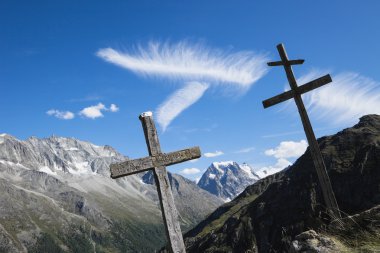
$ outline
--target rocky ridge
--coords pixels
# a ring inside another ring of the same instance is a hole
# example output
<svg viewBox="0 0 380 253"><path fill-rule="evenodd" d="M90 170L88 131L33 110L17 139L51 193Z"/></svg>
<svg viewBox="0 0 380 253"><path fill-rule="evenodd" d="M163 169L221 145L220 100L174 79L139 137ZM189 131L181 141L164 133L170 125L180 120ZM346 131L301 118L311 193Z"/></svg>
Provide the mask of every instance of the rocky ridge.
<svg viewBox="0 0 380 253"><path fill-rule="evenodd" d="M365 249L380 249L380 227L379 223L380 187L380 115L368 115L361 118L359 123L334 135L323 137L318 140L337 200L343 215L348 217L329 226L331 219L327 215L317 177L311 158L309 149L290 167L286 170L265 178L250 186L234 200L221 206L193 229L186 234L187 252L287 252L301 248L307 244L308 239L319 238L320 241L324 235L331 239L335 239L339 242L333 247L341 245L340 252L349 252ZM314 230L319 236L313 234L314 238L301 235L310 229ZM355 238L355 234L362 236L360 240L354 240L358 245L351 243L351 239ZM327 248L333 245L327 243ZM333 252L333 249L325 252Z"/></svg>

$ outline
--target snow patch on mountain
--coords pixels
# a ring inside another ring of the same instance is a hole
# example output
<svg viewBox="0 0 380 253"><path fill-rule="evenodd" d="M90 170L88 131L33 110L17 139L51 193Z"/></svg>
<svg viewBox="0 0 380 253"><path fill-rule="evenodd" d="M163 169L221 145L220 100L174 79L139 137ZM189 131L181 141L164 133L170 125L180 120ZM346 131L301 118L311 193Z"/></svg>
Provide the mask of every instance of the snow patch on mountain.
<svg viewBox="0 0 380 253"><path fill-rule="evenodd" d="M57 175L57 172L54 171L54 173L49 167L45 166L43 167L42 167L38 170L41 172L42 172L52 175Z"/></svg>

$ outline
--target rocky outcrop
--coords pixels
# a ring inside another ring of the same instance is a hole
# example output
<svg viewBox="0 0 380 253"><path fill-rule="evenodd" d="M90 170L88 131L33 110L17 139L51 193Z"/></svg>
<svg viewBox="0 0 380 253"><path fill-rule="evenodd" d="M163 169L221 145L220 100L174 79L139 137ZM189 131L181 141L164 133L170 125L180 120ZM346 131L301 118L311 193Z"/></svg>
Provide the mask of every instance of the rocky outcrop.
<svg viewBox="0 0 380 253"><path fill-rule="evenodd" d="M340 248L334 240L328 237L319 234L313 230L309 230L302 233L296 236L295 239L292 243L290 249L290 253L340 253Z"/></svg>
<svg viewBox="0 0 380 253"><path fill-rule="evenodd" d="M261 180L249 187L233 201L220 207L205 220L186 234L186 243L188 252L288 252L296 236L310 229L318 231L326 227L331 220L327 215L317 177L308 149L291 167L284 171ZM380 204L380 115L369 115L361 118L359 123L332 136L324 137L318 140L337 200L343 214L353 215L367 210Z"/></svg>

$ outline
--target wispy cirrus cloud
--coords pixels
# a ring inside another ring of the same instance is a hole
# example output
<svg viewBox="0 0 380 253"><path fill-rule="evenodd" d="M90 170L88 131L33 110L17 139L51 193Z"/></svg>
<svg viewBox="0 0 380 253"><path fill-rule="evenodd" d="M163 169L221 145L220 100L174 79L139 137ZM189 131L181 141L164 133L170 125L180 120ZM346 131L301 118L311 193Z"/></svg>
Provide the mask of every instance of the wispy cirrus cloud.
<svg viewBox="0 0 380 253"><path fill-rule="evenodd" d="M256 81L264 75L267 71L266 65L267 57L263 54L258 54L251 51L243 51L232 53L209 48L199 43L193 44L187 41L172 44L168 43L149 42L147 46L138 45L136 52L123 52L110 48L99 49L97 55L107 61L145 76L155 76L188 81L200 81L211 82L215 84L230 84L235 85L241 88L248 88Z"/></svg>
<svg viewBox="0 0 380 253"><path fill-rule="evenodd" d="M342 72L332 76L333 82L324 86L302 95L306 107L312 116L319 120L323 120L334 125L346 125L355 123L362 116L368 114L380 114L380 83L372 79L363 76L357 73L349 72ZM326 73L319 70L313 70L308 73L297 80L300 85L314 79Z"/></svg>
<svg viewBox="0 0 380 253"><path fill-rule="evenodd" d="M185 109L198 100L203 94L209 86L231 88L238 92L243 93L246 91L267 72L266 62L267 58L265 54L258 54L251 51L242 51L233 53L226 51L209 48L199 43L191 43L187 41L182 41L178 43L168 43L150 42L146 46L138 45L135 51L123 52L110 48L100 49L97 53L98 56L106 61L127 69L137 74L147 77L159 77L171 80L183 82L186 87L177 91L158 108L158 119L163 130L165 130L172 120L176 117ZM179 112L175 113L171 110L161 111L166 104L177 103L182 100ZM199 83L203 85L199 92L198 89ZM169 117L164 113L170 113ZM194 96L189 93L196 93ZM183 99L178 99L180 95Z"/></svg>
<svg viewBox="0 0 380 253"><path fill-rule="evenodd" d="M204 153L204 156L207 157L207 158L220 156L224 154L224 152L220 151L216 151L214 152L210 152Z"/></svg>
<svg viewBox="0 0 380 253"><path fill-rule="evenodd" d="M178 116L181 112L197 101L203 96L204 92L208 89L209 85L207 84L196 82L189 82L182 88L176 91L171 95L158 107L156 112L157 116L157 121L160 125L164 131L174 118Z"/></svg>
<svg viewBox="0 0 380 253"><path fill-rule="evenodd" d="M46 112L49 116L53 116L59 119L68 120L74 119L75 116L74 113L73 113L69 111L60 111L55 109L51 109Z"/></svg>
<svg viewBox="0 0 380 253"><path fill-rule="evenodd" d="M255 147L246 147L248 148L243 148L234 152L235 153L248 153L253 151L254 149L255 151Z"/></svg>

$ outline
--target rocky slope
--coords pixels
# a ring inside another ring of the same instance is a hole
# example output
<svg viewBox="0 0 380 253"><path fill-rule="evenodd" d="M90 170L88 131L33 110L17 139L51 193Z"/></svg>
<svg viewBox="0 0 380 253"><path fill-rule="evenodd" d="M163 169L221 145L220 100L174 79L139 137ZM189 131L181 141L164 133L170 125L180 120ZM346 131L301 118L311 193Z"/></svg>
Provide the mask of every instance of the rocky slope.
<svg viewBox="0 0 380 253"><path fill-rule="evenodd" d="M365 223L370 226L360 225L360 233L374 244L373 249L380 245L379 207L380 203L380 115L369 115L361 118L359 123L334 135L319 139L319 143L340 209L346 215L350 217L334 223L333 227L328 226L330 219L326 214L321 193L309 149L288 169L261 180L249 187L234 200L220 207L207 218L186 234L187 252L289 252L295 244L300 245L311 235L297 236L308 230L313 229L319 233L326 234L333 238L352 238L359 230L354 228L350 230L350 223L361 224ZM358 248L347 239L341 241L351 252ZM361 214L365 213L372 208L372 218L364 222ZM335 230L340 224L340 234Z"/></svg>
<svg viewBox="0 0 380 253"><path fill-rule="evenodd" d="M32 137L25 141L21 141L9 135L1 134L0 139L0 217L0 252L95 252L134 252L139 251L152 252L164 243L165 235L155 187L142 181L142 175L135 175L115 180L109 178L109 164L127 159L109 146L100 146L70 138L53 137L42 139ZM184 180L177 181L182 193L174 192L175 200L180 213L182 227L185 231L222 203L219 199ZM186 202L181 198L186 192L186 196L197 195L198 199L187 199L186 206L181 206ZM199 201L204 203L200 208Z"/></svg>
<svg viewBox="0 0 380 253"><path fill-rule="evenodd" d="M243 191L247 186L252 184L259 180L260 178L248 164L244 164L240 165L235 162L231 161L225 162L215 162L210 165L197 183L199 187L217 196L226 202L230 201Z"/></svg>

